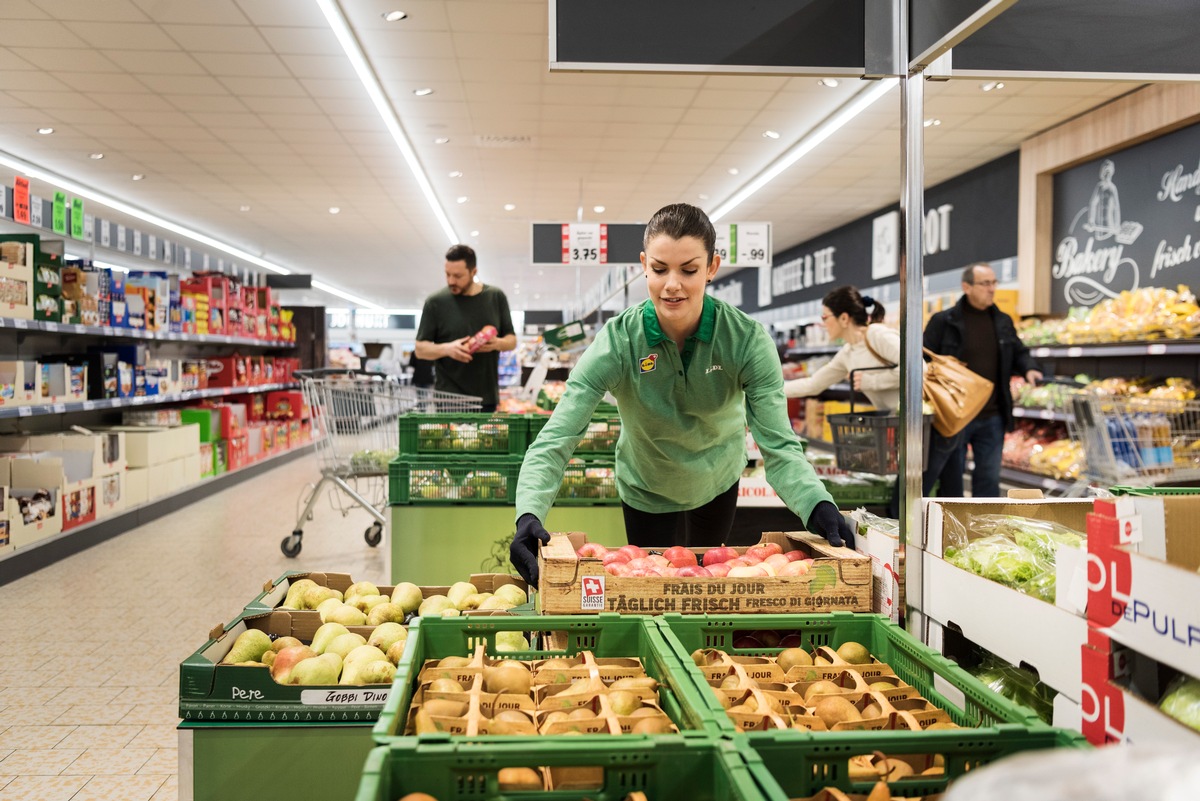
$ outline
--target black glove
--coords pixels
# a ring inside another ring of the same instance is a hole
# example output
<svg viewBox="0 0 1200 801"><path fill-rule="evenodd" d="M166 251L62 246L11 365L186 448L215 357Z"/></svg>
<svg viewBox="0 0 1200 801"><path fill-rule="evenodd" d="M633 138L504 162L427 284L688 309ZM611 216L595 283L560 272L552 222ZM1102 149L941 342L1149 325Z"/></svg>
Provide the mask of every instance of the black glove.
<svg viewBox="0 0 1200 801"><path fill-rule="evenodd" d="M550 542L550 536L538 518L533 513L527 513L518 518L515 536L510 546L510 561L520 575L532 588L536 588L539 576L537 560L537 541L546 544Z"/></svg>
<svg viewBox="0 0 1200 801"><path fill-rule="evenodd" d="M822 501L814 509L806 525L807 530L821 536L828 541L830 545L837 547L843 546L854 549L854 533L845 518L834 504L827 501Z"/></svg>

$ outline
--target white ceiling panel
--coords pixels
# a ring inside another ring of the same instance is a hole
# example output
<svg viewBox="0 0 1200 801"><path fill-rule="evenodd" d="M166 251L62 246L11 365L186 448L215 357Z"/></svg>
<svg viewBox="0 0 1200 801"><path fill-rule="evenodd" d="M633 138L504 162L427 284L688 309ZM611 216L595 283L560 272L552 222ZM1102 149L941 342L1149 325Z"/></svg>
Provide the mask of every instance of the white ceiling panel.
<svg viewBox="0 0 1200 801"><path fill-rule="evenodd" d="M297 2L297 0L235 0L238 6L249 21L264 31L273 26L288 26L317 28L326 29L326 23L323 15L315 2Z"/></svg>
<svg viewBox="0 0 1200 801"><path fill-rule="evenodd" d="M260 27L259 32L275 52L284 56L311 56L315 57L328 56L336 57L344 60L343 52L334 35L325 25L322 17L319 27Z"/></svg>
<svg viewBox="0 0 1200 801"><path fill-rule="evenodd" d="M163 32L173 40L172 47L162 49L172 49L176 46L192 53L211 52L234 53L270 53L271 49L265 38L254 27L246 25L170 25L162 25Z"/></svg>
<svg viewBox="0 0 1200 801"><path fill-rule="evenodd" d="M4 24L0 26L0 46L55 49L88 48L89 43L80 38L60 22L23 19L9 19L5 17ZM2 14L7 12L7 3L2 10Z"/></svg>

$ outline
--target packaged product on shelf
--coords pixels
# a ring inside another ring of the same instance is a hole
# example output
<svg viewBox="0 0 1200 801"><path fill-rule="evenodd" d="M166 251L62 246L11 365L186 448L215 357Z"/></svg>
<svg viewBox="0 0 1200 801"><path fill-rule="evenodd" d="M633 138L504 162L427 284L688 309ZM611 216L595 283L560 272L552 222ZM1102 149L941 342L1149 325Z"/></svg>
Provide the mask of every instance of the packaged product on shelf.
<svg viewBox="0 0 1200 801"><path fill-rule="evenodd" d="M130 328L128 308L126 301L124 274L109 271L109 280L110 312L107 322L101 323L116 328Z"/></svg>
<svg viewBox="0 0 1200 801"><path fill-rule="evenodd" d="M32 266L14 262L5 261L0 263L0 312L5 317L20 319L33 319L34 282Z"/></svg>
<svg viewBox="0 0 1200 801"><path fill-rule="evenodd" d="M61 460L34 461L28 454L12 455L0 455L0 482L7 487L10 544L18 550L62 531L62 494L63 476Z"/></svg>

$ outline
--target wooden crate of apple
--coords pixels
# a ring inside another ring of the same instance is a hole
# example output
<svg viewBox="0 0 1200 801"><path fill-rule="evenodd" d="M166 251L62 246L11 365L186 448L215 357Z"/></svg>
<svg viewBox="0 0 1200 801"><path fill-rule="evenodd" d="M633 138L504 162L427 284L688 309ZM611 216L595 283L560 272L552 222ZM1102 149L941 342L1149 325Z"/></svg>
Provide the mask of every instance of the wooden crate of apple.
<svg viewBox="0 0 1200 801"><path fill-rule="evenodd" d="M539 548L539 603L542 614L582 614L604 611L633 614L660 614L674 611L682 614L871 611L872 580L870 559L850 549L830 546L822 537L804 532L766 532L754 547L690 549L679 546L648 550L629 545L610 551L598 543L588 543L586 533L553 534L549 543Z"/></svg>
<svg viewBox="0 0 1200 801"><path fill-rule="evenodd" d="M790 728L814 731L859 730L915 730L957 728L947 713L922 697L918 691L897 676L889 665L873 657L862 644L847 640L836 649L821 646L810 652L790 644L800 636L784 634L781 642L790 643L776 656L735 656L716 649L696 650L691 656L717 699L740 732ZM740 647L761 647L757 644L744 643Z"/></svg>
<svg viewBox="0 0 1200 801"><path fill-rule="evenodd" d="M678 730L659 705L656 681L647 675L637 658L597 658L588 650L571 657L527 661L489 658L481 644L472 656L450 656L423 663L410 707L406 729L408 735L441 732L469 736L483 735L646 734L672 733ZM501 635L524 639L520 632L497 632L497 650L528 650L528 642L502 642Z"/></svg>

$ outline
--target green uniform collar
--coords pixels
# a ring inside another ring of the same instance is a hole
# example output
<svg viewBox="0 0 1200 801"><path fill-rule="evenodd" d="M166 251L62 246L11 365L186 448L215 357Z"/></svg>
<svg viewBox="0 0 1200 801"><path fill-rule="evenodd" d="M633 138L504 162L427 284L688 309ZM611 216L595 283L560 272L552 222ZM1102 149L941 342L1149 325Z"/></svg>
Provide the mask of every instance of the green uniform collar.
<svg viewBox="0 0 1200 801"><path fill-rule="evenodd" d="M712 297L706 293L703 302L702 313L697 331L687 341L696 339L708 343L712 343L716 314L716 306ZM645 335L649 346L654 347L667 339L659 323L652 301L646 300L643 306L643 323Z"/></svg>

